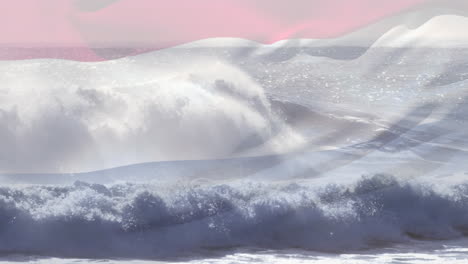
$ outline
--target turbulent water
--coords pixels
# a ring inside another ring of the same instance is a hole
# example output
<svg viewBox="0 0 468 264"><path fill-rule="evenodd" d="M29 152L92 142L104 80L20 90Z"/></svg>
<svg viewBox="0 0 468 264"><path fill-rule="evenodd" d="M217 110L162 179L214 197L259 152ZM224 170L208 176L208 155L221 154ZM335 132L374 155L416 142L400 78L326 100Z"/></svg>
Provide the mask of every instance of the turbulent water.
<svg viewBox="0 0 468 264"><path fill-rule="evenodd" d="M253 262L276 263L440 263L463 263L467 257L468 213L468 152L466 62L463 49L305 48L273 47L261 49L246 46L245 48L173 49L108 62L86 63L52 60L1 63L0 114L0 178L0 260L51 262L99 260L142 263L148 260L202 263ZM177 60L183 52L185 61Z"/></svg>

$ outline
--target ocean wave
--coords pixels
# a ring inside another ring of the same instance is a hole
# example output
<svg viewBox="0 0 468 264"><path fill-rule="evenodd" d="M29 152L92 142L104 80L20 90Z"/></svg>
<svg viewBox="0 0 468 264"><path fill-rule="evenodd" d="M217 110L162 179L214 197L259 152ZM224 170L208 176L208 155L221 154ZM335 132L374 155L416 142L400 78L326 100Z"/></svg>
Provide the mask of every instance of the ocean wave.
<svg viewBox="0 0 468 264"><path fill-rule="evenodd" d="M350 185L329 184L317 184L312 181L259 182L246 180L225 182L200 181L166 184L147 184L125 183L106 185L77 182L69 186L12 186L0 188L0 252L72 257L118 257L149 258L179 256L205 250L246 247L279 249L300 248L310 250L339 252L372 248L415 240L451 239L461 237L468 233L468 183L457 184L435 185L433 181L414 181L406 182L389 175L377 175L362 178Z"/></svg>

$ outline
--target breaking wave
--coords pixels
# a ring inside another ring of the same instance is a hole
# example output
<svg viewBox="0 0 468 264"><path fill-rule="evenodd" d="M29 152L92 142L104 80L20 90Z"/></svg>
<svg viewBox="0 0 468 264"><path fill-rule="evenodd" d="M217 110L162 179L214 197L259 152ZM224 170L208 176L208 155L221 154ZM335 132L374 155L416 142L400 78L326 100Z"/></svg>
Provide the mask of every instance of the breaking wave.
<svg viewBox="0 0 468 264"><path fill-rule="evenodd" d="M0 76L0 131L0 172L71 172L89 171L137 163L166 160L203 159L230 157L255 153L271 153L282 152L303 143L302 137L290 128L273 108L263 88L245 72L221 60L208 57L198 60L194 58L185 62L161 62L155 59L148 63L144 55L140 58L123 59L116 61L89 64L66 61L53 61L43 60L0 64L0 70L5 73Z"/></svg>
<svg viewBox="0 0 468 264"><path fill-rule="evenodd" d="M16 186L0 188L0 252L9 252L71 257L117 257L150 258L179 256L204 250L245 247L281 249L292 248L338 252L371 248L423 239L449 239L461 237L468 233L468 183L439 185L419 180L405 182L389 175L377 175L362 178L347 186L333 183L317 184L311 181L263 182L249 181L213 182L203 181L167 184L137 184L127 183L104 185L77 182L69 186Z"/></svg>

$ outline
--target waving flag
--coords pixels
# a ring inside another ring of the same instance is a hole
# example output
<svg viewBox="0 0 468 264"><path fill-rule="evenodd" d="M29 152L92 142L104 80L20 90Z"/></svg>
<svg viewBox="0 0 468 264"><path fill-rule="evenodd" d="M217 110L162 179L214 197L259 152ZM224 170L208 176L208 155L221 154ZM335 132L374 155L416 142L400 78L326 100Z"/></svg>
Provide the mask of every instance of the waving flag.
<svg viewBox="0 0 468 264"><path fill-rule="evenodd" d="M468 236L468 0L0 0L0 262L50 263L91 262L131 263L183 261L189 263L422 263L467 263Z"/></svg>

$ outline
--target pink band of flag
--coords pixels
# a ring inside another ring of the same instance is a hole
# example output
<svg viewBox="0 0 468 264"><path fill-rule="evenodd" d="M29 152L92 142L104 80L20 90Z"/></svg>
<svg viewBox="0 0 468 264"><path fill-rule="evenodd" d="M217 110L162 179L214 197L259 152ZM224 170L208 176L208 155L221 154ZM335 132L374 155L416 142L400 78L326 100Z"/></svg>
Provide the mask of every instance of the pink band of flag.
<svg viewBox="0 0 468 264"><path fill-rule="evenodd" d="M97 61L107 59L96 54L95 48L130 48L126 55L132 55L139 52L170 47L202 39L224 37L243 38L267 44L290 38L334 38L366 26L388 16L409 10L427 1L423 0L397 0L387 1L365 0L330 0L326 1L308 0L281 1L261 0L170 0L120 0L115 1L65 0L17 0L3 1L0 11L0 60L44 58L54 58L87 61Z"/></svg>

